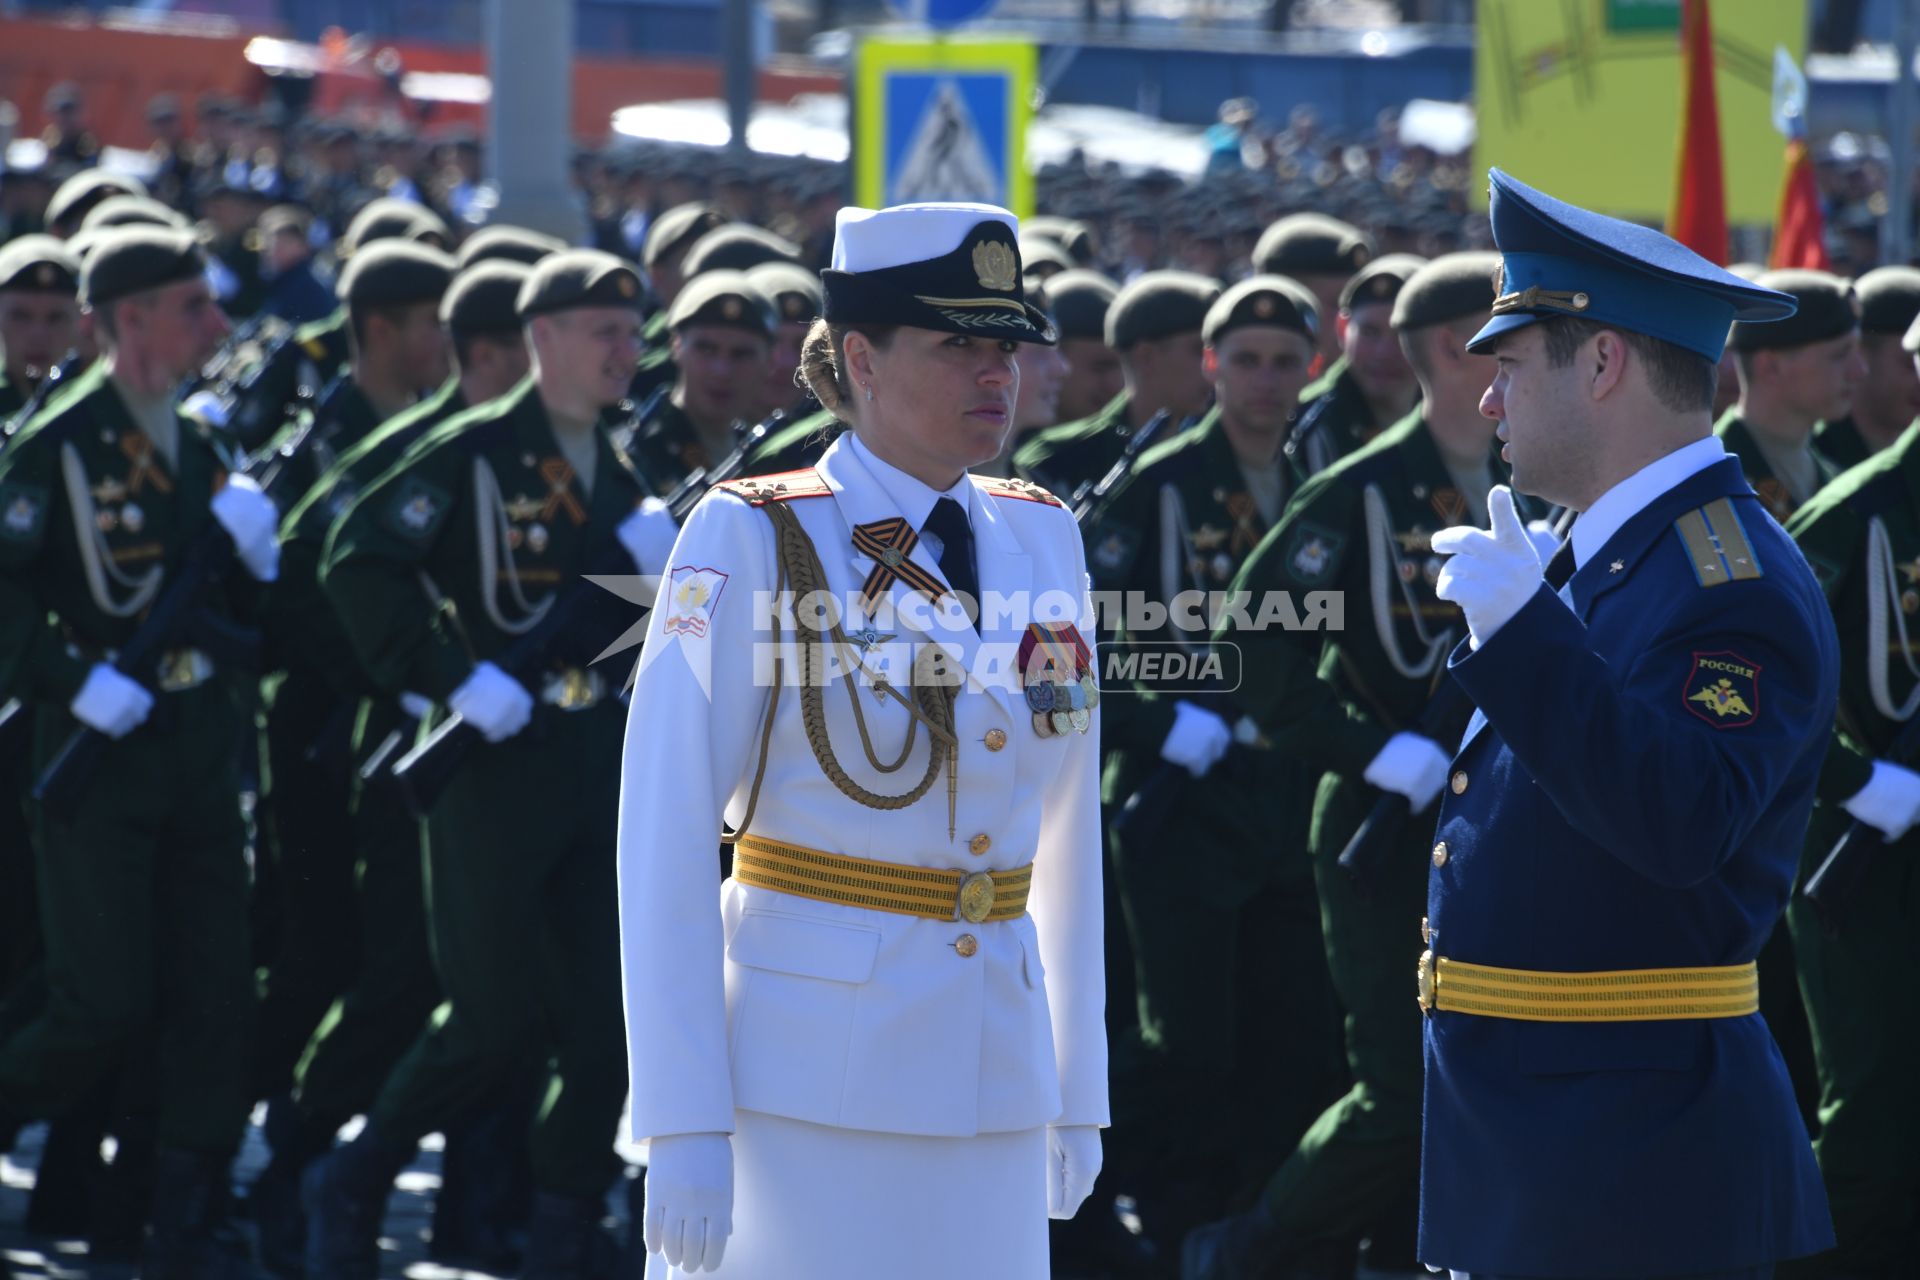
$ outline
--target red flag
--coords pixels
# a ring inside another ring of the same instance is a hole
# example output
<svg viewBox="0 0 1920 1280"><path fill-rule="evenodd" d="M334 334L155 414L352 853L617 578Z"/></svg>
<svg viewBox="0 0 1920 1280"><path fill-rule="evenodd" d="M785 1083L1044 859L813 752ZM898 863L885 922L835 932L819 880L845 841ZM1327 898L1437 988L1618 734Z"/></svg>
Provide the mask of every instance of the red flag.
<svg viewBox="0 0 1920 1280"><path fill-rule="evenodd" d="M1808 268L1831 271L1832 265L1825 247L1823 218L1812 161L1804 138L1794 137L1789 140L1786 151L1786 173L1782 191L1778 221L1768 261L1769 268Z"/></svg>
<svg viewBox="0 0 1920 1280"><path fill-rule="evenodd" d="M1707 0L1682 0L1682 101L1673 202L1666 233L1716 264L1724 265L1729 257L1724 177L1715 88L1713 42Z"/></svg>

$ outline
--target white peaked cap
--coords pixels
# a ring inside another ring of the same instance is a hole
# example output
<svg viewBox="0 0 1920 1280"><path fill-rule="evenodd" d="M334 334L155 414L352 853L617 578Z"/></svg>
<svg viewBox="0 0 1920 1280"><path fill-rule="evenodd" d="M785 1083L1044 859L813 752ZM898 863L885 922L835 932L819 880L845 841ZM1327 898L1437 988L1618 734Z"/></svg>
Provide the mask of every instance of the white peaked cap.
<svg viewBox="0 0 1920 1280"><path fill-rule="evenodd" d="M901 205L879 210L843 206L837 213L831 270L858 273L895 267L942 257L959 248L968 233L982 221L999 221L1017 236L1019 222L1009 210L985 203L938 202Z"/></svg>

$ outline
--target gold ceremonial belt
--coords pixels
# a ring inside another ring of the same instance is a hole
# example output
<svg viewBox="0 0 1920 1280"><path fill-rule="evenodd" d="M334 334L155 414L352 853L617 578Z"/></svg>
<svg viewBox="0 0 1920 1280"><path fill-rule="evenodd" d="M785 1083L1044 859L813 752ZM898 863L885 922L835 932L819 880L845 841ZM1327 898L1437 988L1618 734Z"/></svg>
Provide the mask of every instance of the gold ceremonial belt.
<svg viewBox="0 0 1920 1280"><path fill-rule="evenodd" d="M1429 949L1418 961L1419 1001L1422 1009L1533 1021L1580 1022L1651 1021L1745 1016L1759 1011L1757 965L1752 962L1736 966L1567 973L1505 969L1436 958Z"/></svg>
<svg viewBox="0 0 1920 1280"><path fill-rule="evenodd" d="M852 857L746 836L735 845L733 879L743 884L827 902L932 919L976 923L1016 919L1025 912L1032 871L1031 864L1013 870L970 872L917 867Z"/></svg>

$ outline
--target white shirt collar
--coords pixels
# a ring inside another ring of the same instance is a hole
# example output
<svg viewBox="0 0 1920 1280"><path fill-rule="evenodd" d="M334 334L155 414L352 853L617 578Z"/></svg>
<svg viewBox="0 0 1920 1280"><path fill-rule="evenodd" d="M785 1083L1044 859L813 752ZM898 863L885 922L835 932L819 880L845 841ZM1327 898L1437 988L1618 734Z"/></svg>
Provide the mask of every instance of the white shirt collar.
<svg viewBox="0 0 1920 1280"><path fill-rule="evenodd" d="M1615 533L1656 498L1728 455L1718 437L1710 434L1652 462L1608 490L1574 521L1571 535L1577 568L1596 556Z"/></svg>
<svg viewBox="0 0 1920 1280"><path fill-rule="evenodd" d="M955 485L944 491L939 491L880 458L852 431L847 431L846 440L864 467L869 471L898 511L916 531L921 530L939 498L949 497L957 501L971 522L973 516L969 499L973 484L965 473Z"/></svg>

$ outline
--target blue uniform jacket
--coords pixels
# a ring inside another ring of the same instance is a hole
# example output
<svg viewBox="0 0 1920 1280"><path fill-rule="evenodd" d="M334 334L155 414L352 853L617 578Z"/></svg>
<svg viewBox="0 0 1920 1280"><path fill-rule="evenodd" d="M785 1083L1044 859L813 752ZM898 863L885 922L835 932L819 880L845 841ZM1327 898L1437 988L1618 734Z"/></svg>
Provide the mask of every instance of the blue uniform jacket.
<svg viewBox="0 0 1920 1280"><path fill-rule="evenodd" d="M1688 478L1632 517L1570 581L1572 608L1545 586L1479 650L1456 649L1449 668L1479 708L1463 740L1438 817L1428 908L1434 956L1523 970L1580 971L1737 965L1754 960L1786 908L1835 711L1839 662L1833 622L1810 568L1728 458ZM1659 1276L1738 1268L1818 1252L1834 1242L1823 1188L1781 1057L1761 1016L1624 1023L1533 1022L1436 1011L1427 1020L1420 1259L1450 1269L1540 1277ZM1740 527L1720 541L1725 557L1696 557L1676 522L1725 497Z"/></svg>

